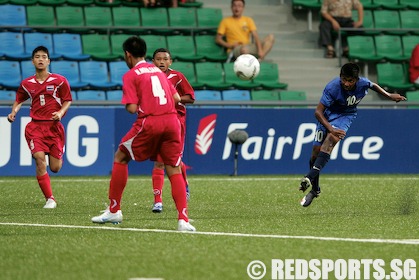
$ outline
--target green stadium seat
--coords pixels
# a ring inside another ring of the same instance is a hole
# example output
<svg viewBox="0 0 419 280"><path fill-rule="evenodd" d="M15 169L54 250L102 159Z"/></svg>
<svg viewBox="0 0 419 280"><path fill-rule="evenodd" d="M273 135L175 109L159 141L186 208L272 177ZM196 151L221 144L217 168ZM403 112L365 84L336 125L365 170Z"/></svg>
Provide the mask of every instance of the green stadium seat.
<svg viewBox="0 0 419 280"><path fill-rule="evenodd" d="M402 35L403 50L404 54L410 54L411 57L411 55L413 50L416 45L419 44L419 35L404 35L403 37Z"/></svg>
<svg viewBox="0 0 419 280"><path fill-rule="evenodd" d="M9 3L15 5L26 5L24 6L34 5L39 1L37 0L10 0Z"/></svg>
<svg viewBox="0 0 419 280"><path fill-rule="evenodd" d="M279 94L279 99L282 101L305 101L306 99L306 93L303 91L280 91ZM293 105L291 106L281 106L282 108L291 107L297 107L301 108L304 107L308 107L304 105Z"/></svg>
<svg viewBox="0 0 419 280"><path fill-rule="evenodd" d="M77 92L77 100L106 100L106 95L105 91L101 90L83 90Z"/></svg>
<svg viewBox="0 0 419 280"><path fill-rule="evenodd" d="M275 90L265 90L261 89L263 90L252 90L251 93L251 99L257 101L278 101L279 99L279 92Z"/></svg>
<svg viewBox="0 0 419 280"><path fill-rule="evenodd" d="M401 37L397 35L378 35L374 37L377 55L384 57L384 59L391 61L406 61L410 59L410 54L404 54L403 49Z"/></svg>
<svg viewBox="0 0 419 280"><path fill-rule="evenodd" d="M94 29L94 27L109 27L113 26L112 14L111 7L91 6L86 6L82 9L84 9L85 23L86 26L93 27L90 29ZM100 31L100 29L97 30Z"/></svg>
<svg viewBox="0 0 419 280"><path fill-rule="evenodd" d="M228 56L224 48L215 43L214 35L196 35L194 36L196 47L196 51L197 55L202 56L207 60L212 61L217 61L219 62L226 61Z"/></svg>
<svg viewBox="0 0 419 280"><path fill-rule="evenodd" d="M225 78L226 83L231 84L236 88L241 89L253 89L257 88L261 86L261 84L259 83L254 82L254 80L242 80L236 76L236 75L233 69L234 69L234 65L233 61L228 63L223 63L224 72Z"/></svg>
<svg viewBox="0 0 419 280"><path fill-rule="evenodd" d="M169 27L169 19L168 14L166 8L144 8L140 10L140 14L142 25L147 31L148 33L153 34L169 34L173 32Z"/></svg>
<svg viewBox="0 0 419 280"><path fill-rule="evenodd" d="M90 5L94 3L94 0L66 0L67 4L71 5L80 6L85 6Z"/></svg>
<svg viewBox="0 0 419 280"><path fill-rule="evenodd" d="M375 0L360 0L360 1L362 4L364 8L364 9L369 10L379 8L380 6L379 4L375 4L374 1Z"/></svg>
<svg viewBox="0 0 419 280"><path fill-rule="evenodd" d="M119 56L119 58L123 59L124 57L124 52L122 46L125 40L131 36L133 35L125 34L111 34L110 37L111 49L111 53ZM148 43L147 45L147 49L149 47Z"/></svg>
<svg viewBox="0 0 419 280"><path fill-rule="evenodd" d="M121 53L114 54L111 49L109 36L104 34L82 34L82 39L83 53L88 54L95 60L114 60L120 57Z"/></svg>
<svg viewBox="0 0 419 280"><path fill-rule="evenodd" d="M408 31L412 34L416 34L419 35L419 10L403 10L399 11L401 23L401 27L404 28L415 29L417 30Z"/></svg>
<svg viewBox="0 0 419 280"><path fill-rule="evenodd" d="M390 9L397 10L406 8L407 6L401 3L399 3L399 0L373 0L373 3L376 5L380 5L378 6L382 9Z"/></svg>
<svg viewBox="0 0 419 280"><path fill-rule="evenodd" d="M223 69L222 64L217 62L196 62L195 65L197 78L197 82L202 84L208 89L222 90L226 89L233 88L233 85L225 82L224 80Z"/></svg>
<svg viewBox="0 0 419 280"><path fill-rule="evenodd" d="M400 2L400 4L407 6L408 10L409 9L419 10L419 1L415 0L399 0Z"/></svg>
<svg viewBox="0 0 419 280"><path fill-rule="evenodd" d="M177 59L185 61L197 61L203 59L204 57L201 53L201 55L197 54L194 40L194 36L174 35L166 37L167 41L167 46L171 53L173 59Z"/></svg>
<svg viewBox="0 0 419 280"><path fill-rule="evenodd" d="M406 94L407 102L419 102L419 90L415 90L417 91L407 91ZM408 108L419 108L419 106L417 105L408 105Z"/></svg>
<svg viewBox="0 0 419 280"><path fill-rule="evenodd" d="M171 68L182 73L187 79L193 88L201 88L205 85L197 82L194 64L193 62L179 61L177 61L173 62L173 63L170 68Z"/></svg>
<svg viewBox="0 0 419 280"><path fill-rule="evenodd" d="M254 79L254 83L258 83L259 84L265 89L285 89L289 86L285 83L280 82L279 78L279 74L278 65L275 63L265 62L261 62L260 65L260 72L258 76Z"/></svg>
<svg viewBox="0 0 419 280"><path fill-rule="evenodd" d="M140 13L138 8L134 7L123 6L119 6L117 7L112 7L112 9L113 23L115 27L121 27L120 31L121 30L126 33L128 32L131 33L137 32L140 30L141 26Z"/></svg>
<svg viewBox="0 0 419 280"><path fill-rule="evenodd" d="M313 10L315 11L319 11L321 7L321 0L292 0L292 8L296 10L306 10L307 12L307 17L308 29L312 31L312 16Z"/></svg>
<svg viewBox="0 0 419 280"><path fill-rule="evenodd" d="M201 30L198 32L206 32L211 34L215 34L219 24L223 18L222 11L221 9L217 8L201 7L203 8L196 9L197 21L197 27L205 30Z"/></svg>
<svg viewBox="0 0 419 280"><path fill-rule="evenodd" d="M31 5L26 7L27 21L28 26L32 26L35 30L51 32L60 31L56 29L51 27L56 27L55 16L55 11L54 7L50 6L40 5ZM34 27L36 26L42 26L40 27Z"/></svg>
<svg viewBox="0 0 419 280"><path fill-rule="evenodd" d="M141 35L141 38L144 39L147 45L147 53L146 57L149 59L152 59L153 54L156 49L163 48L167 48L167 43L166 36L160 35L155 35L151 34L149 35Z"/></svg>
<svg viewBox="0 0 419 280"><path fill-rule="evenodd" d="M178 3L179 7L196 8L201 8L203 6L203 2L195 1L186 1L184 2L180 2Z"/></svg>
<svg viewBox="0 0 419 280"><path fill-rule="evenodd" d="M348 58L351 60L356 60L365 62L377 62L385 58L377 55L374 41L374 37L370 36L348 36L348 43L349 51Z"/></svg>
<svg viewBox="0 0 419 280"><path fill-rule="evenodd" d="M38 0L38 4L45 5L54 6L58 6L63 5L68 1L66 0Z"/></svg>
<svg viewBox="0 0 419 280"><path fill-rule="evenodd" d="M280 91L279 94L279 100L286 101L284 100L291 101L305 101L306 99L306 93L303 91L292 91L286 90L288 91Z"/></svg>
<svg viewBox="0 0 419 280"><path fill-rule="evenodd" d="M372 10L364 10L363 27L364 28L369 29L373 29L375 28L373 14ZM370 30L365 30L364 32L363 30L363 35L376 35L381 33L380 31ZM357 20L358 18L358 14L357 10L352 10L353 18Z"/></svg>
<svg viewBox="0 0 419 280"><path fill-rule="evenodd" d="M377 82L382 86L394 90L405 91L409 90L414 89L414 84L409 82L409 75L407 69L407 64L399 63L385 62L387 63L379 63L376 65L377 69Z"/></svg>
<svg viewBox="0 0 419 280"><path fill-rule="evenodd" d="M190 28L194 28L197 27L197 22L196 17L195 8L188 8L180 7L176 8L167 8L169 21L169 26L175 29L171 32L173 33L182 34L186 34L184 33L190 34ZM180 29L175 28L180 26Z"/></svg>
<svg viewBox="0 0 419 280"><path fill-rule="evenodd" d="M56 24L62 31L66 31L74 33L85 33L89 30L82 27L85 27L84 11L82 6L58 6L55 8L56 14Z"/></svg>
<svg viewBox="0 0 419 280"><path fill-rule="evenodd" d="M384 30L382 32L389 34L403 34L407 33L406 31L396 30L401 28L401 23L398 10L374 10L373 13L374 20L374 24L375 28Z"/></svg>
<svg viewBox="0 0 419 280"><path fill-rule="evenodd" d="M109 7L113 7L123 5L127 1L121 0L115 0L109 1L99 0L95 0L94 3L94 5L99 6Z"/></svg>

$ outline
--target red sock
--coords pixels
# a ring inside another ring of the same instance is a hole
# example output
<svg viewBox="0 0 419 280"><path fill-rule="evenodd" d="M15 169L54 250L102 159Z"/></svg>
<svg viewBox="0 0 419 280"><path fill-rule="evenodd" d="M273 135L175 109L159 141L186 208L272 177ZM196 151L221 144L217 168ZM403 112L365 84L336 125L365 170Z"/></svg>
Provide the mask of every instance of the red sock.
<svg viewBox="0 0 419 280"><path fill-rule="evenodd" d="M122 195L128 179L128 165L120 163L114 162L112 172L110 183L109 191L110 207L109 205L110 212L115 213L121 208L120 204L121 204Z"/></svg>
<svg viewBox="0 0 419 280"><path fill-rule="evenodd" d="M188 222L187 202L186 197L185 181L184 180L182 174L176 174L169 177L170 183L171 181L172 196L174 200L178 213L178 220L182 219Z"/></svg>
<svg viewBox="0 0 419 280"><path fill-rule="evenodd" d="M182 161L181 166L182 176L183 176L185 183L186 187L188 184L186 170L186 166Z"/></svg>
<svg viewBox="0 0 419 280"><path fill-rule="evenodd" d="M152 184L154 196L154 203L161 203L162 201L162 191L164 183L164 170L156 168L154 168L152 172Z"/></svg>
<svg viewBox="0 0 419 280"><path fill-rule="evenodd" d="M38 183L46 199L50 198L54 199L52 192L52 191L49 174L47 173L43 174L45 175L40 176L36 176Z"/></svg>

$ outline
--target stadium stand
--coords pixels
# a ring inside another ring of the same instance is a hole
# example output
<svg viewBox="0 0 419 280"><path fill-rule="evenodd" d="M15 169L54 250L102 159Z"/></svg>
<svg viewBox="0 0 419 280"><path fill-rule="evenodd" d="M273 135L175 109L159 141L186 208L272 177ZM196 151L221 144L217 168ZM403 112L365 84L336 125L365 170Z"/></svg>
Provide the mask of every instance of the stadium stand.
<svg viewBox="0 0 419 280"><path fill-rule="evenodd" d="M139 32L141 28L141 22L139 9L135 7L121 6L117 6L119 7L112 7L112 12L113 22L114 26L118 26L123 27L119 30L119 32L128 33L134 34Z"/></svg>
<svg viewBox="0 0 419 280"><path fill-rule="evenodd" d="M394 61L407 61L410 59L411 53L405 54L403 51L402 41L400 36L396 35L378 35L374 37L376 51L376 55L384 57L385 60Z"/></svg>
<svg viewBox="0 0 419 280"><path fill-rule="evenodd" d="M233 61L228 63L223 63L223 67L225 76L225 80L227 84L231 84L234 87L238 89L248 89L248 90L257 88L261 86L261 84L259 83L254 82L254 80L242 80L237 77L233 69L234 69L234 65Z"/></svg>
<svg viewBox="0 0 419 280"><path fill-rule="evenodd" d="M113 60L120 58L121 52L116 53L112 53L109 36L106 34L81 34L82 41L83 53L89 54L93 59L98 60L104 60L108 61Z"/></svg>
<svg viewBox="0 0 419 280"><path fill-rule="evenodd" d="M80 77L81 81L86 83L92 88L96 89L107 90L114 89L118 85L115 83L110 81L109 75L109 71L108 66L106 61L81 61L79 63L80 73Z"/></svg>
<svg viewBox="0 0 419 280"><path fill-rule="evenodd" d="M23 33L13 32L0 32L1 52L2 53L4 58L8 59L17 60L22 60L31 58L31 53L29 53L25 52Z"/></svg>
<svg viewBox="0 0 419 280"><path fill-rule="evenodd" d="M414 84L410 83L409 80L408 73L407 64L403 63L398 63L386 62L384 63L379 63L376 65L377 69L377 76L378 84L386 88L393 90L404 92L410 90L414 90L415 88Z"/></svg>
<svg viewBox="0 0 419 280"><path fill-rule="evenodd" d="M11 30L4 27L6 26L12 27L15 26L27 26L26 9L25 7L20 5L4 4L5 5L0 5L0 15L1 13L0 22L1 29L2 29Z"/></svg>
<svg viewBox="0 0 419 280"><path fill-rule="evenodd" d="M233 85L225 82L224 77L222 63L214 62L196 62L195 65L197 80L197 82L202 84L208 89L222 90L232 88Z"/></svg>
<svg viewBox="0 0 419 280"><path fill-rule="evenodd" d="M173 59L188 61L198 61L204 58L204 56L197 53L193 36L175 35L165 37L167 40L167 46L171 53Z"/></svg>
<svg viewBox="0 0 419 280"><path fill-rule="evenodd" d="M82 91L78 91L76 96L77 98L77 100L98 100L105 101L106 99L106 95L105 91L101 90L84 90ZM74 96L73 97L74 99Z"/></svg>
<svg viewBox="0 0 419 280"><path fill-rule="evenodd" d="M90 58L90 54L84 54L82 46L81 38L80 34L72 33L55 33L52 38L55 52L56 54L61 56L65 59L70 60L86 60Z"/></svg>
<svg viewBox="0 0 419 280"><path fill-rule="evenodd" d="M0 90L0 100L13 101L15 100L15 96L16 92L15 90Z"/></svg>
<svg viewBox="0 0 419 280"><path fill-rule="evenodd" d="M71 87L72 88L77 90L78 89L87 88L88 84L87 82L82 82L80 74L79 63L76 61L58 60L60 61L55 61L50 64L50 70L51 72L60 74L66 77Z"/></svg>
<svg viewBox="0 0 419 280"><path fill-rule="evenodd" d="M12 89L16 90L19 86L22 78L20 64L18 61L14 61L2 60L0 62L0 85L7 89Z"/></svg>
<svg viewBox="0 0 419 280"><path fill-rule="evenodd" d="M43 46L47 47L49 51L49 57L51 60L55 60L61 58L60 54L55 53L53 42L52 35L51 33L32 32L30 33L25 33L23 34L24 36L25 52L32 55L32 51L37 47L42 45Z"/></svg>
<svg viewBox="0 0 419 280"><path fill-rule="evenodd" d="M278 65L275 63L267 62L262 61L260 64L260 72L259 74L254 80L255 83L259 83L265 89L285 89L289 86L288 85L279 81L279 74Z"/></svg>

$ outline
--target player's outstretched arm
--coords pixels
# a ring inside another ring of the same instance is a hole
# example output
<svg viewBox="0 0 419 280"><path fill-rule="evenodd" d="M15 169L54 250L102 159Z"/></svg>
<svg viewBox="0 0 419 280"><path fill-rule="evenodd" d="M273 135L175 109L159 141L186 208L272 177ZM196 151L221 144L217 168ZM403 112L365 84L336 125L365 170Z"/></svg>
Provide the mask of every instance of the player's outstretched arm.
<svg viewBox="0 0 419 280"><path fill-rule="evenodd" d="M378 93L387 98L396 102L405 101L406 99L407 98L397 93L390 93L383 89L382 87L375 83L373 83L372 90L373 90Z"/></svg>
<svg viewBox="0 0 419 280"><path fill-rule="evenodd" d="M22 103L17 103L19 102L15 101L12 107L12 111L11 112L8 116L7 118L10 123L14 122L15 120L16 115L17 113L20 109L22 105Z"/></svg>

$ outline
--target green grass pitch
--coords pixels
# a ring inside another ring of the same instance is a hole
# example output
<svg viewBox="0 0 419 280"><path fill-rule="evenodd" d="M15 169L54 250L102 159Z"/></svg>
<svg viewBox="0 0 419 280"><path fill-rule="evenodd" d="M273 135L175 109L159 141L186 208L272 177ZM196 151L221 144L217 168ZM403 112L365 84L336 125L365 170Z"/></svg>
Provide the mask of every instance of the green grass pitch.
<svg viewBox="0 0 419 280"><path fill-rule="evenodd" d="M123 223L118 225L98 225L91 223L90 219L106 207L109 177L71 177L51 176L53 190L59 206L55 209L43 209L44 200L34 177L0 177L0 279L102 279L131 279L152 278L169 280L222 279L250 279L247 273L247 265L254 260L260 260L267 265L267 274L263 279L271 279L270 264L272 259L383 259L387 264L393 259L413 259L419 262L419 175L321 175L322 194L307 209L298 205L303 193L298 191L299 176L189 176L191 199L189 203L189 215L198 233L180 233L175 230L177 226L177 215L167 178L163 194L164 210L161 214L151 213L152 200L151 176L130 176L122 201Z"/></svg>

